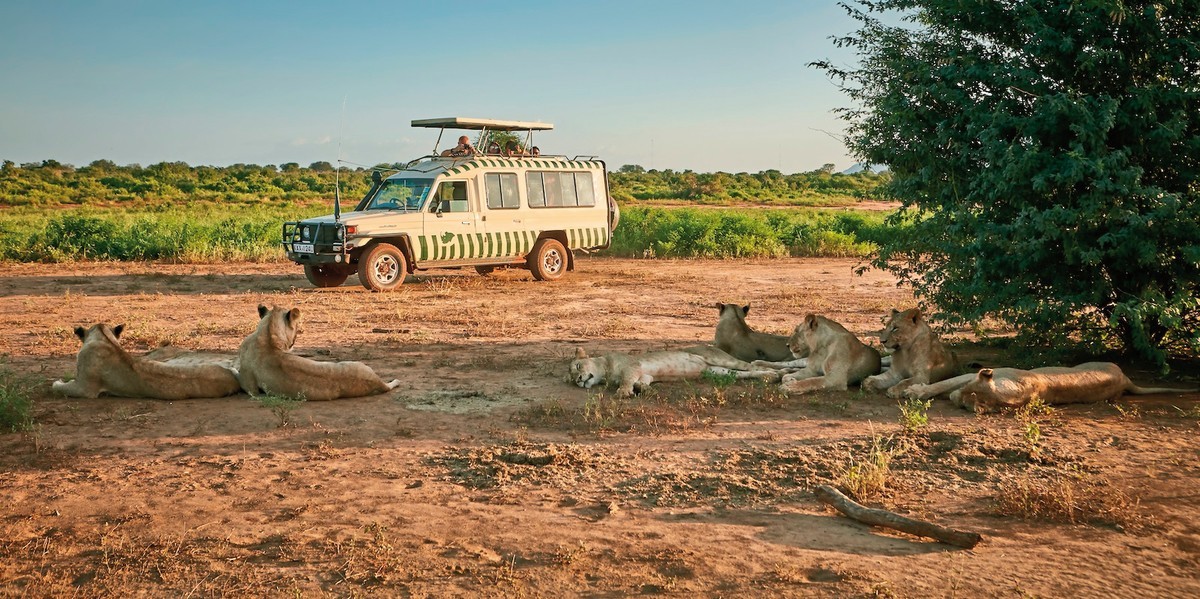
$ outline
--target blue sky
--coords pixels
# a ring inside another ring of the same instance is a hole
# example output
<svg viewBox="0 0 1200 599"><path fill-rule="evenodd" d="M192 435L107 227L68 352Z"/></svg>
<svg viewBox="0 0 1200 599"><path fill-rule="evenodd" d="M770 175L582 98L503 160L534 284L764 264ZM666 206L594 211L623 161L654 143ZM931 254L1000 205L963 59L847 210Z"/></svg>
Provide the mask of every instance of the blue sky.
<svg viewBox="0 0 1200 599"><path fill-rule="evenodd" d="M410 159L430 151L437 132L409 127L412 118L464 116L553 122L557 129L534 138L546 152L598 155L612 164L707 171L812 170L829 161L844 169L853 162L835 136L844 128L830 111L848 101L809 61L830 58L844 64L852 59L828 39L851 31L855 25L833 1L749 2L468 2L155 2L127 0L92 3L7 0L0 16L0 158L26 162L51 158L79 165L104 157L121 164L182 160L192 164L313 162L341 158L365 164Z"/></svg>

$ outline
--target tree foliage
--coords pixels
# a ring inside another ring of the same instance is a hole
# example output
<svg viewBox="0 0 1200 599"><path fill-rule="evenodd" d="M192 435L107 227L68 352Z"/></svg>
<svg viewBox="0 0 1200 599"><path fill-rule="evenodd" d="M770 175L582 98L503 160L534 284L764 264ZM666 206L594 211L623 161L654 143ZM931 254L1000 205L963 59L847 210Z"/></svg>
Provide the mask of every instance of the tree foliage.
<svg viewBox="0 0 1200 599"><path fill-rule="evenodd" d="M1081 341L1133 350L1160 361L1169 350L1200 351L1200 8L1200 3L1103 0L873 0L845 6L859 24L857 31L834 42L857 52L859 65L847 69L828 62L815 63L843 85L854 106L843 110L849 147L864 162L888 164L893 174L885 192L904 203L894 219L913 221L908 233L884 243L875 264L892 270L952 318L970 322L992 314L1013 323L1026 335L1043 342Z"/></svg>

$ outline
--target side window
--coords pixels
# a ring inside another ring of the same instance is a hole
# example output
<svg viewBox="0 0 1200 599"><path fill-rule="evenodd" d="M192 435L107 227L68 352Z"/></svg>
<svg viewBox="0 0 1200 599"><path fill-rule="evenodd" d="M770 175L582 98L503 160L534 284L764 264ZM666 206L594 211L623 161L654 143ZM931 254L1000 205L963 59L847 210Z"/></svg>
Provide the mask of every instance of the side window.
<svg viewBox="0 0 1200 599"><path fill-rule="evenodd" d="M561 173L555 172L544 172L543 177L546 200L545 206L550 207L559 207L563 206L562 191L560 180Z"/></svg>
<svg viewBox="0 0 1200 599"><path fill-rule="evenodd" d="M544 193L542 173L532 171L527 173L527 193L528 203L530 207L545 207L546 203Z"/></svg>
<svg viewBox="0 0 1200 599"><path fill-rule="evenodd" d="M562 206L577 206L578 202L575 185L575 179L573 173L560 173L560 179L562 190Z"/></svg>
<svg viewBox="0 0 1200 599"><path fill-rule="evenodd" d="M540 208L545 207L556 207L595 206L595 193L592 172L527 172L527 189L530 207Z"/></svg>
<svg viewBox="0 0 1200 599"><path fill-rule="evenodd" d="M578 195L578 206L595 206L595 197L594 193L592 173L588 172L583 172L574 174L576 188Z"/></svg>
<svg viewBox="0 0 1200 599"><path fill-rule="evenodd" d="M467 193L467 181L447 181L441 183L434 197L434 201L430 203L430 212L466 212L470 211Z"/></svg>
<svg viewBox="0 0 1200 599"><path fill-rule="evenodd" d="M493 173L485 175L485 184L488 209L510 209L519 207L519 197L517 189L517 175L513 173Z"/></svg>

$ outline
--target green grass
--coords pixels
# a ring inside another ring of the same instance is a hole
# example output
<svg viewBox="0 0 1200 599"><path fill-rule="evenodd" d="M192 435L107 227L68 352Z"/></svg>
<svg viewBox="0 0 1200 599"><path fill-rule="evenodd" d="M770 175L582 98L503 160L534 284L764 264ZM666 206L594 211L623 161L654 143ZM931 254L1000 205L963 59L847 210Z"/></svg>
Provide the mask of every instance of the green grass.
<svg viewBox="0 0 1200 599"><path fill-rule="evenodd" d="M292 416L293 412L301 406L306 400L302 397L289 397L271 394L258 396L251 398L255 401L262 407L267 408L275 415L278 420L278 427L283 428L293 423Z"/></svg>
<svg viewBox="0 0 1200 599"><path fill-rule="evenodd" d="M271 261L284 259L280 244L281 222L330 213L331 207L327 202L287 202L246 204L199 201L137 208L110 207L52 208L21 207L0 211L0 261L31 262L64 262L86 260L140 261L145 260L196 263L223 261ZM607 255L668 258L741 258L865 256L874 250L876 241L894 232L884 222L885 214L849 210L725 208L685 208L626 207Z"/></svg>
<svg viewBox="0 0 1200 599"><path fill-rule="evenodd" d="M281 226L284 220L309 217L328 212L328 207L321 205L309 206L281 203L276 205L226 206L205 204L193 206L164 206L151 210L122 209L26 210L0 212L0 260L24 262L61 262L83 260L156 260L180 262L243 261L267 261L281 259L283 254L280 244Z"/></svg>
<svg viewBox="0 0 1200 599"><path fill-rule="evenodd" d="M32 402L30 398L34 384L31 378L20 376L7 367L0 367L0 432L13 432L29 430L33 427Z"/></svg>
<svg viewBox="0 0 1200 599"><path fill-rule="evenodd" d="M655 208L633 207L623 211L610 253L620 256L726 258L819 257L865 256L875 249L875 242L890 234L891 228L884 224L885 214L840 210L735 208L731 209Z"/></svg>

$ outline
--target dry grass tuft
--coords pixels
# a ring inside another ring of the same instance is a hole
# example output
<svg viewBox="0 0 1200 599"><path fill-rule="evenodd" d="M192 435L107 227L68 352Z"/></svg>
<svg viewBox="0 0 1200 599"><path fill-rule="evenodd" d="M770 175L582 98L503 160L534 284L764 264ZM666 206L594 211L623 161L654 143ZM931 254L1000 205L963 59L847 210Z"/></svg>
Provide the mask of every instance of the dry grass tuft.
<svg viewBox="0 0 1200 599"><path fill-rule="evenodd" d="M892 459L903 451L894 445L891 439L885 440L875 434L870 446L860 458L852 453L848 454L846 462L840 465L836 471L836 482L839 487L859 502L875 501L891 494Z"/></svg>
<svg viewBox="0 0 1200 599"><path fill-rule="evenodd" d="M1058 474L1048 479L1040 479L1026 476L1004 483L996 496L998 514L1028 519L1070 523L1107 524L1122 530L1138 529L1147 525L1149 520L1140 512L1140 501L1101 478L1086 478L1081 475Z"/></svg>

